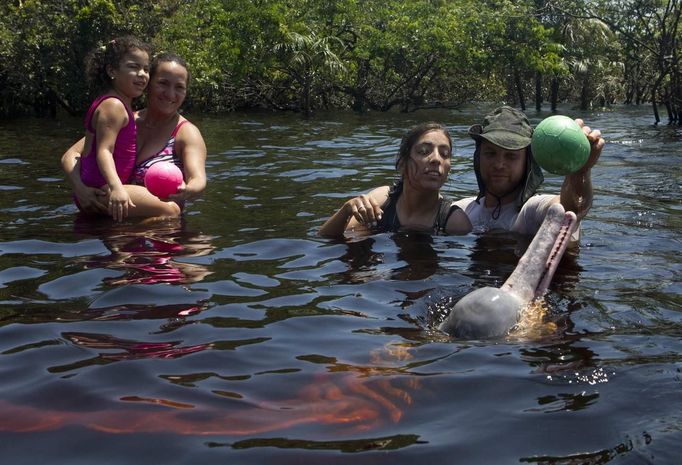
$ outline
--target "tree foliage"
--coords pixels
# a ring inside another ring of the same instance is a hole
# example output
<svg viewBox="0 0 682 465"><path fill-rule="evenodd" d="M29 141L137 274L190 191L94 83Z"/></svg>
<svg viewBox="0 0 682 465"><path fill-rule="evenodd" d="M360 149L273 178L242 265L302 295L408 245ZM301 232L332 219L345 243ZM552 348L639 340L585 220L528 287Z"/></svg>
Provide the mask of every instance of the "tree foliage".
<svg viewBox="0 0 682 465"><path fill-rule="evenodd" d="M666 0L253 0L13 0L0 18L0 112L5 117L24 114L54 115L61 110L76 114L82 112L92 98L83 79L83 59L89 50L120 34L134 34L150 42L157 51L174 51L184 56L192 72L191 90L187 105L197 110L217 112L251 108L285 109L309 113L318 109L351 108L357 111L406 111L435 106L455 106L474 100L503 101L525 107L527 98L533 94L538 108L544 100L574 102L584 108L616 102L637 103L651 101L664 103L672 120L677 120L682 96L677 45L679 37L680 1Z"/></svg>

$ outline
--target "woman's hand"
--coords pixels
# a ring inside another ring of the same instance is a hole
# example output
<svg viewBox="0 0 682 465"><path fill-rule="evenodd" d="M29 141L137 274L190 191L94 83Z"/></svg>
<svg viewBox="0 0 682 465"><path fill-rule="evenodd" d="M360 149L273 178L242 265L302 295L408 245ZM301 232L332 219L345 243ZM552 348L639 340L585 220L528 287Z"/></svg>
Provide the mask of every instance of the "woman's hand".
<svg viewBox="0 0 682 465"><path fill-rule="evenodd" d="M368 195L361 195L347 201L343 207L345 213L348 218L353 217L359 223L366 226L376 226L381 219L383 211L377 203L376 200Z"/></svg>
<svg viewBox="0 0 682 465"><path fill-rule="evenodd" d="M367 194L355 197L345 202L319 229L318 234L322 236L329 237L342 236L346 230L354 229L357 226L370 227L377 224L382 218L383 212L380 206L386 203L390 189L390 186L382 186L372 190Z"/></svg>
<svg viewBox="0 0 682 465"><path fill-rule="evenodd" d="M106 191L102 189L89 187L81 182L73 183L73 192L77 200L80 207L84 212L92 214L106 214L108 210L106 200Z"/></svg>

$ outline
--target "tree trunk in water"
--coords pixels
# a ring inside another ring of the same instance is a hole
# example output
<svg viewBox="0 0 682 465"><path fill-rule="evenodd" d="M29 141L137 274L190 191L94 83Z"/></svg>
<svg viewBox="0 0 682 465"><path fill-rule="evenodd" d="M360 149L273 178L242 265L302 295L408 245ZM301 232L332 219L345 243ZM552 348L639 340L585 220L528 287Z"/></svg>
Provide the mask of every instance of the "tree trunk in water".
<svg viewBox="0 0 682 465"><path fill-rule="evenodd" d="M302 96L301 95L302 102L301 106L303 112L305 116L310 116L311 112L310 98L311 90L311 79L306 75Z"/></svg>
<svg viewBox="0 0 682 465"><path fill-rule="evenodd" d="M588 88L587 78L584 78L582 82L580 100L580 109L584 111L588 110L589 107Z"/></svg>
<svg viewBox="0 0 682 465"><path fill-rule="evenodd" d="M655 124L657 125L660 121L660 117L658 111L656 100L657 91L656 90L656 85L652 90L652 99L651 97L652 102L652 106L654 114L655 120Z"/></svg>
<svg viewBox="0 0 682 465"><path fill-rule="evenodd" d="M663 103L666 109L666 110L668 117L668 124L671 125L675 120L674 112L673 108L671 104L670 97L671 96L668 95L664 96Z"/></svg>
<svg viewBox="0 0 682 465"><path fill-rule="evenodd" d="M551 91L550 100L551 110L553 113L557 111L558 95L559 84L556 77L553 77L551 81Z"/></svg>
<svg viewBox="0 0 682 465"><path fill-rule="evenodd" d="M680 77L677 69L672 70L671 89L671 103L673 112L674 120L677 124L682 124L680 107L681 101L680 96L682 89L682 85L680 85Z"/></svg>
<svg viewBox="0 0 682 465"><path fill-rule="evenodd" d="M362 60L358 68L356 81L357 81L356 87L352 93L353 96L352 109L356 112L360 113L364 111L366 100L367 76L369 73L369 62L366 60Z"/></svg>
<svg viewBox="0 0 682 465"><path fill-rule="evenodd" d="M364 93L362 93L358 90L353 96L353 101L351 107L354 112L361 113L363 112L365 106L365 102Z"/></svg>
<svg viewBox="0 0 682 465"><path fill-rule="evenodd" d="M542 75L539 71L536 74L535 98L535 107L537 111L541 111L542 105Z"/></svg>
<svg viewBox="0 0 682 465"><path fill-rule="evenodd" d="M628 105L632 104L633 100L633 95L635 94L634 87L630 87L627 91L625 97L622 103Z"/></svg>
<svg viewBox="0 0 682 465"><path fill-rule="evenodd" d="M517 71L515 71L514 74L514 81L519 101L519 105L520 105L522 111L525 111L526 109L525 97L520 77Z"/></svg>

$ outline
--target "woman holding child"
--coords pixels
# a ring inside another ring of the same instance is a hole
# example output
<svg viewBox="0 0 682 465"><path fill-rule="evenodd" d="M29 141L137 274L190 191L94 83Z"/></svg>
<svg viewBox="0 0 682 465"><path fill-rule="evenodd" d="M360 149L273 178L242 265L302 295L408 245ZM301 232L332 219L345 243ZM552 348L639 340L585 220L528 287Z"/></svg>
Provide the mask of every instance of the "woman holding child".
<svg viewBox="0 0 682 465"><path fill-rule="evenodd" d="M107 184L99 186L88 185L83 182L81 174L82 167L81 154L85 153L85 140L81 139L62 156L62 166L72 184L75 198L80 209L87 213L108 215L119 221L126 217L179 216L184 206L184 202L199 197L206 187L205 161L206 157L206 146L198 128L178 113L179 109L184 102L190 77L186 62L177 55L164 53L153 59L149 72L149 84L147 88L147 107L135 113L134 117L137 130L135 166L130 177L121 180L130 201L126 209L111 209L112 191ZM182 169L184 180L177 193L166 199L159 199L144 188L144 174L151 164L169 160Z"/></svg>

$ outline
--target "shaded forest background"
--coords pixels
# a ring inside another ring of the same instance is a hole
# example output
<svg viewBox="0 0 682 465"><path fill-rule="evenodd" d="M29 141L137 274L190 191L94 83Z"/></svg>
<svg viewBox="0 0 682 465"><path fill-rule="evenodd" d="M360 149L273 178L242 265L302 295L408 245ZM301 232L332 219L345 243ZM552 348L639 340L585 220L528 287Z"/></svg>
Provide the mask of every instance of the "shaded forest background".
<svg viewBox="0 0 682 465"><path fill-rule="evenodd" d="M82 66L86 52L120 34L131 33L149 41L156 51L174 51L185 57L192 71L191 91L185 106L195 111L216 113L256 108L304 112L340 108L358 111L413 111L421 108L454 107L472 101L503 101L521 107L553 107L562 102L574 103L582 109L619 103L651 105L653 118L659 123L661 107L669 124L682 122L682 88L678 47L681 1L633 0L598 1L577 0L309 0L4 0L0 17L0 118L29 115L56 116L60 113L81 114L90 100Z"/></svg>

